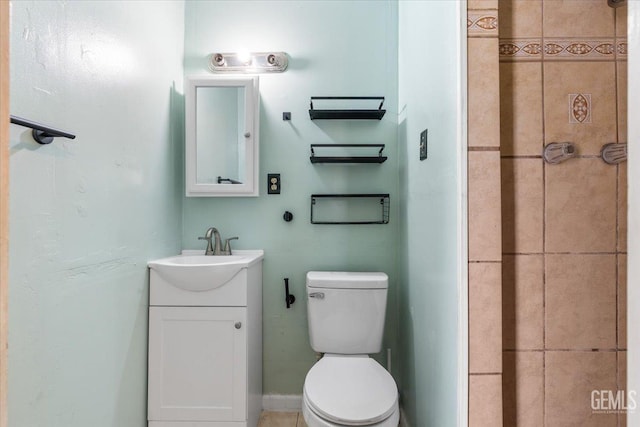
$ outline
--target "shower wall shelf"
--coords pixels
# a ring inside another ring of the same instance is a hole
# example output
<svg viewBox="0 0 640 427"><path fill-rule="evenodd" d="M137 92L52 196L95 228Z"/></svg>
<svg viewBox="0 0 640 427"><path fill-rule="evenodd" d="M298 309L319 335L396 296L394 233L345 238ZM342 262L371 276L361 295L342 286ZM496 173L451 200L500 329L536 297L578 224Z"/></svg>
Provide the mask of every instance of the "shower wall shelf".
<svg viewBox="0 0 640 427"><path fill-rule="evenodd" d="M384 97L342 97L338 96L332 97L323 97L315 96L310 98L310 105L309 114L311 120L325 120L348 119L373 120L381 120L387 110L382 109L384 101ZM351 100L355 101L372 100L379 100L380 103L377 109L314 109L313 100L334 101L340 101Z"/></svg>
<svg viewBox="0 0 640 427"><path fill-rule="evenodd" d="M75 140L76 136L67 132L60 130L25 119L16 116L10 115L10 122L22 126L27 127L32 129L32 136L34 140L40 144L48 144L52 142L55 137L63 137Z"/></svg>
<svg viewBox="0 0 640 427"><path fill-rule="evenodd" d="M386 161L387 157L381 155L386 145L382 144L310 144L311 154L310 159L311 163L375 163L380 164ZM379 148L377 155L369 156L355 155L357 156L323 156L317 155L314 149L327 150L332 148L354 148L357 150L361 148L369 149L374 148Z"/></svg>
<svg viewBox="0 0 640 427"><path fill-rule="evenodd" d="M311 213L310 220L312 224L387 224L389 221L390 199L389 194L311 194Z"/></svg>

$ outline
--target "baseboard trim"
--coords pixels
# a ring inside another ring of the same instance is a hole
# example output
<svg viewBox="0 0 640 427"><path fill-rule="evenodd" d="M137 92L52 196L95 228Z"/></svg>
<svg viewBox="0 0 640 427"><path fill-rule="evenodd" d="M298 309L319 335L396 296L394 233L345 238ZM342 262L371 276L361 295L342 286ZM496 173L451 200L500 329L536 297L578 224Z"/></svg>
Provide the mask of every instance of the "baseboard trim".
<svg viewBox="0 0 640 427"><path fill-rule="evenodd" d="M270 395L263 395L262 402L263 410L277 412L299 412L302 408L302 395L282 395L272 394Z"/></svg>

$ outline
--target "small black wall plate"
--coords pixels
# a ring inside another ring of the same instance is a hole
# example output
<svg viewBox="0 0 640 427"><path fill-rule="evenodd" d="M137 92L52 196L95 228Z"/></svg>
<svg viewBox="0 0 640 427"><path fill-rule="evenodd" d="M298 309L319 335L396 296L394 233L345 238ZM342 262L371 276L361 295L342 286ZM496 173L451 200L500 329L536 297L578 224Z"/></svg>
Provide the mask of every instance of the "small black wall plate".
<svg viewBox="0 0 640 427"><path fill-rule="evenodd" d="M427 159L427 140L428 130L426 129L420 133L420 159L421 161Z"/></svg>

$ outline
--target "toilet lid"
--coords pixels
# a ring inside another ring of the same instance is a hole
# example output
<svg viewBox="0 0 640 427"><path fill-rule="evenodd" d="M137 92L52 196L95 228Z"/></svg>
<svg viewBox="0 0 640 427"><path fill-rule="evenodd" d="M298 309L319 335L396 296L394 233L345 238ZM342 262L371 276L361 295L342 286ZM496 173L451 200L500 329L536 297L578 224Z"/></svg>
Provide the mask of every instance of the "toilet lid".
<svg viewBox="0 0 640 427"><path fill-rule="evenodd" d="M372 424L382 421L387 418L396 410L398 402L397 388L393 377L378 363L369 357L325 356L311 368L306 377L304 385L304 394L309 407L320 416L325 419L339 424L359 426Z"/></svg>

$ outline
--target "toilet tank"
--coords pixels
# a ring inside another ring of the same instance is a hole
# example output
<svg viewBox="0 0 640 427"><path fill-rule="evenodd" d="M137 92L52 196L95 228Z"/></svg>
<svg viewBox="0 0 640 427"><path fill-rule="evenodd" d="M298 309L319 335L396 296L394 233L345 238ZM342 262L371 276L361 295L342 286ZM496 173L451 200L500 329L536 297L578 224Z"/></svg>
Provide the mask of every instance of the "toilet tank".
<svg viewBox="0 0 640 427"><path fill-rule="evenodd" d="M311 347L317 352L343 354L366 354L377 353L381 350L385 319L388 276L380 272L325 272L313 271L307 273L306 280L308 307L308 323Z"/></svg>

